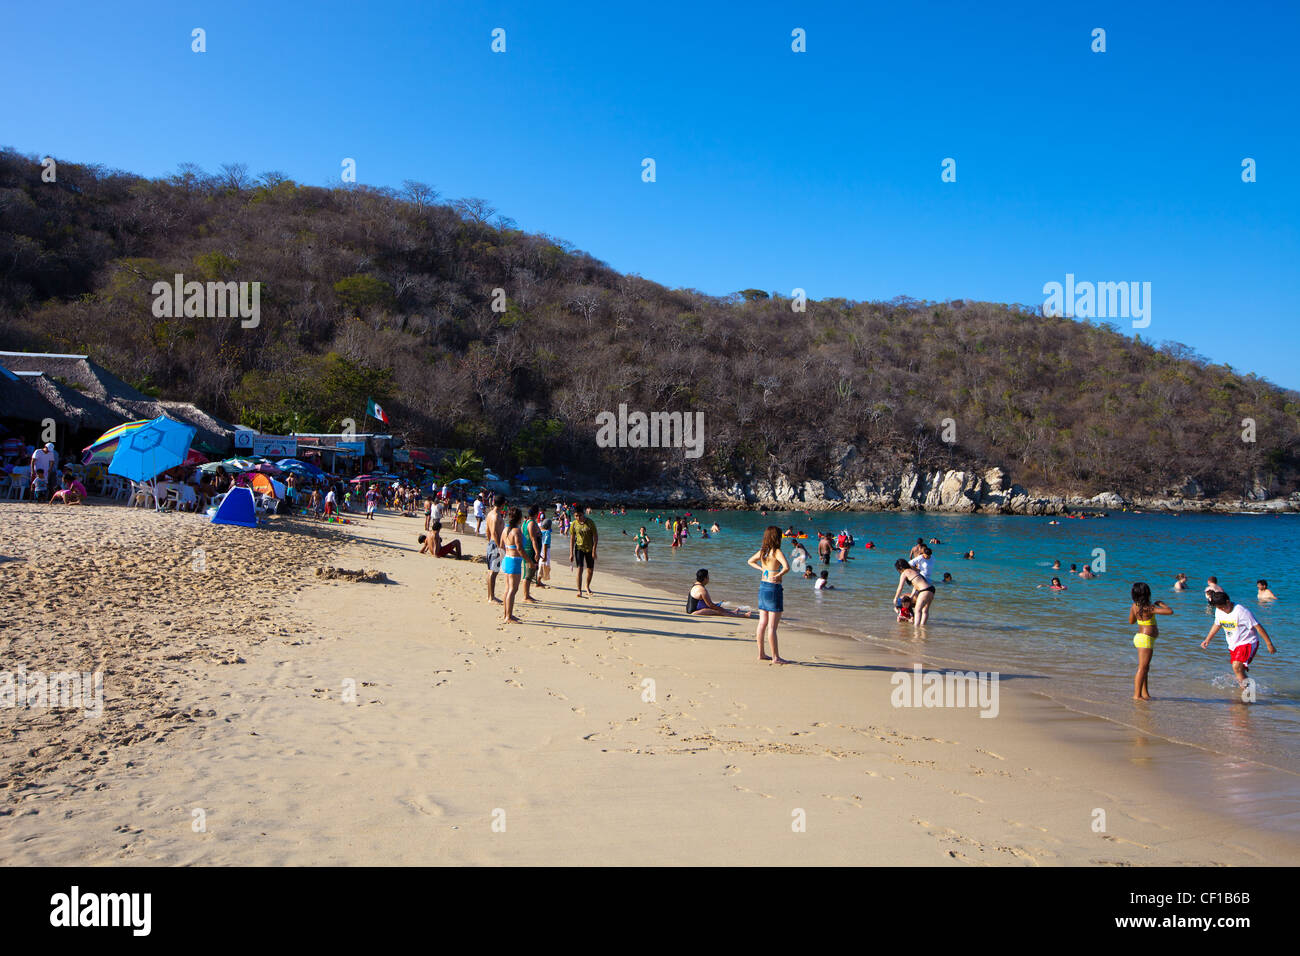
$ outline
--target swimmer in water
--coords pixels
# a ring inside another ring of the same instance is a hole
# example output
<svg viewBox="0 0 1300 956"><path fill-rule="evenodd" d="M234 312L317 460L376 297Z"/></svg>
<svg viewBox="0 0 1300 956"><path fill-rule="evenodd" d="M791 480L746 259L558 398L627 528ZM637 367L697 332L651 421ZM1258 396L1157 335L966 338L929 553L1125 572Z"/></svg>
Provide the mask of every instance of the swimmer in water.
<svg viewBox="0 0 1300 956"><path fill-rule="evenodd" d="M1266 580L1262 579L1257 581L1257 598L1262 603L1275 601L1277 599L1275 594L1270 589Z"/></svg>
<svg viewBox="0 0 1300 956"><path fill-rule="evenodd" d="M1062 591L1068 589L1061 582L1058 577L1053 577L1050 584L1045 586L1040 584L1035 587L1040 588L1046 587L1055 591Z"/></svg>

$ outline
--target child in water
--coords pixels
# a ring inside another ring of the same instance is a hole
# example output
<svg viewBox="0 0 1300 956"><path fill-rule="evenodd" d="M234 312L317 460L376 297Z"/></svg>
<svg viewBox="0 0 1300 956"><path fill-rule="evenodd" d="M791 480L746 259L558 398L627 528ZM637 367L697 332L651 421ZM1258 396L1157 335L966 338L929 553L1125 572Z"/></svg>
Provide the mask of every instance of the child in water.
<svg viewBox="0 0 1300 956"><path fill-rule="evenodd" d="M913 618L913 599L910 595L906 595L900 598L900 602L898 608L898 616L897 620L900 622L911 622Z"/></svg>
<svg viewBox="0 0 1300 956"><path fill-rule="evenodd" d="M1159 634L1155 619L1155 614L1170 615L1174 612L1162 601L1152 602L1150 586L1143 582L1135 582L1131 590L1132 604L1130 608L1129 623L1139 628L1133 639L1134 646L1138 649L1138 667L1135 674L1133 700L1150 700L1148 681L1155 640Z"/></svg>
<svg viewBox="0 0 1300 956"><path fill-rule="evenodd" d="M641 526L639 529L635 539L635 556L638 561L648 561L648 549L650 542L645 526Z"/></svg>

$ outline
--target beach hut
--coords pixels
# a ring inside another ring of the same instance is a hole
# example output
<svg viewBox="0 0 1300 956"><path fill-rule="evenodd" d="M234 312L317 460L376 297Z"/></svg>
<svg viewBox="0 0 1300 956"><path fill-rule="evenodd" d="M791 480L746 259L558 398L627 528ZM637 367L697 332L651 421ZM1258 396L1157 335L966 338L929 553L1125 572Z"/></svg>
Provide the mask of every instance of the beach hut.
<svg viewBox="0 0 1300 956"><path fill-rule="evenodd" d="M253 527L257 527L256 508L252 490L247 487L234 487L227 493L211 519L211 523Z"/></svg>

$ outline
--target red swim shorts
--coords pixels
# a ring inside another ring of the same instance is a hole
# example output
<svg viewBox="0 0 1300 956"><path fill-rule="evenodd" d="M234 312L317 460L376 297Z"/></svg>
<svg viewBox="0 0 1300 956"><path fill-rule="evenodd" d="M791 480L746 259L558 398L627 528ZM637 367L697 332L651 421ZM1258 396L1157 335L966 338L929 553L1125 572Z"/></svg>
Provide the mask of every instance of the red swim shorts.
<svg viewBox="0 0 1300 956"><path fill-rule="evenodd" d="M1231 650L1230 660L1233 662L1239 662L1248 665L1252 662L1259 649L1259 644L1257 640L1251 642L1239 645Z"/></svg>

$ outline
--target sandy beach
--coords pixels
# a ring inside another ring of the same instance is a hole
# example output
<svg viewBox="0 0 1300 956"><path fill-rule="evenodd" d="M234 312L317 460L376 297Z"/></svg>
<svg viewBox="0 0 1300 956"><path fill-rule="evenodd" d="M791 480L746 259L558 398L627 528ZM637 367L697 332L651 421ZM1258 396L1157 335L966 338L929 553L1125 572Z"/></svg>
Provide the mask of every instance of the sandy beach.
<svg viewBox="0 0 1300 956"><path fill-rule="evenodd" d="M520 605L521 625L502 626L500 606L486 604L483 564L418 555L422 520L391 515L342 527L294 518L258 530L210 526L204 518L96 504L75 509L0 503L6 538L0 549L0 671L103 670L103 716L65 710L0 708L0 860L7 864L407 865L480 864L1246 865L1297 862L1297 844L1225 815L1215 789L1249 785L1250 766L1228 766L1197 793L1170 793L1166 770L1190 758L1178 744L1048 703L1014 672L1002 674L997 718L982 718L977 708L893 707L891 676L927 661L782 627L781 651L798 664L781 667L756 662L752 622L686 617L683 598L597 571L594 600L577 600L565 560L538 605ZM324 566L384 571L389 584L322 579L314 569ZM469 554L482 554L482 538L459 536ZM752 604L749 593L714 595Z"/></svg>

